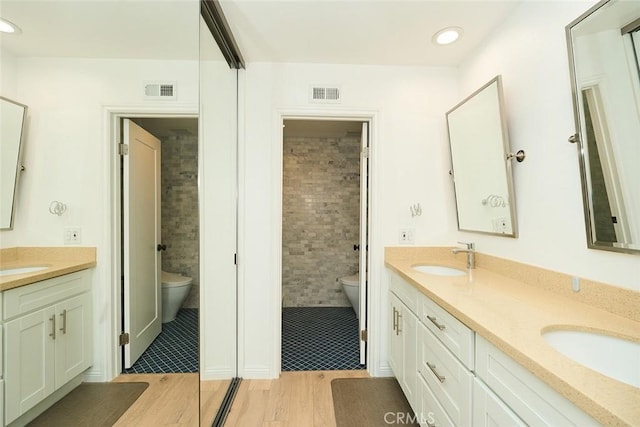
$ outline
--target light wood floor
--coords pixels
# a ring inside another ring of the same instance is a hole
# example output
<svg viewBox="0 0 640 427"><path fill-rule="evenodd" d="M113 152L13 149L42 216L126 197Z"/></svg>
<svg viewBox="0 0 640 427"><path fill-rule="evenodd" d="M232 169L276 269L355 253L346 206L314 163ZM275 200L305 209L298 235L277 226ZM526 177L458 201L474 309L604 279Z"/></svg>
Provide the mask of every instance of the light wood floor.
<svg viewBox="0 0 640 427"><path fill-rule="evenodd" d="M331 381L335 378L353 378L368 377L367 371L309 371L305 372L283 372L279 379L267 380L242 380L226 422L225 426L252 427L268 426L273 427L307 427L335 427L335 422L331 386ZM166 426L210 426L227 389L229 381L212 381L202 382L200 386L198 374L128 374L117 377L113 382L148 382L149 386L145 391L118 421L115 425L120 427L133 426L139 427ZM202 411L202 421L200 422L198 406L200 400Z"/></svg>
<svg viewBox="0 0 640 427"><path fill-rule="evenodd" d="M133 426L140 427L171 426L192 427L201 425L210 426L224 397L229 384L231 380L211 381L199 382L199 374L128 374L117 377L113 382L148 382L149 386L120 419L115 425L121 427ZM199 401L203 413L199 415Z"/></svg>
<svg viewBox="0 0 640 427"><path fill-rule="evenodd" d="M224 426L255 427L265 426L276 427L322 427L335 426L334 409L331 388L331 381L335 378L351 378L368 377L368 372L362 371L327 371L283 372L279 379L269 380L243 380L241 384Z"/></svg>

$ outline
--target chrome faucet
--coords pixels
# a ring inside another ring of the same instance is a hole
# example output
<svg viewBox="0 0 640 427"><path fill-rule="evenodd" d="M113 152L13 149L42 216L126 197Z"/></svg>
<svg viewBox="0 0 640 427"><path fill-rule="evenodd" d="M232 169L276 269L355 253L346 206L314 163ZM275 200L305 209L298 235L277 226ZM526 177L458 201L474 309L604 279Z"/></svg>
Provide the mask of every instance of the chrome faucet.
<svg viewBox="0 0 640 427"><path fill-rule="evenodd" d="M460 252L464 252L467 253L467 269L475 269L475 244L471 242L470 243L464 242L458 242L459 244L466 245L466 249L456 248L452 249L452 254L456 254Z"/></svg>

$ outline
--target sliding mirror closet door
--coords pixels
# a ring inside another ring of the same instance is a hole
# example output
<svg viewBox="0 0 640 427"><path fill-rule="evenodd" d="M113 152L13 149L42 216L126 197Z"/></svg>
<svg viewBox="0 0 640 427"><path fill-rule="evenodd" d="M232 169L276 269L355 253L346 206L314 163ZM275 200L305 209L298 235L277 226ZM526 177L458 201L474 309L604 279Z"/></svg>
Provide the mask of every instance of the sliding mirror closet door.
<svg viewBox="0 0 640 427"><path fill-rule="evenodd" d="M230 384L232 378L236 377L236 267L235 263L236 247L236 205L237 183L236 179L237 157L237 70L229 67L206 22L201 18L200 27L200 163L199 167L201 251L200 318L200 379L201 425L211 425Z"/></svg>
<svg viewBox="0 0 640 427"><path fill-rule="evenodd" d="M140 398L144 403L146 411L128 411L119 422L123 425L154 425L179 416L183 420L198 420L198 386L197 317L190 331L195 335L192 368L190 372L168 370L143 374L126 372L128 365L134 366L146 349L135 353L123 362L123 350L140 337L148 324L157 325L158 335L166 332L172 322L162 322L161 270L192 277L191 290L197 290L198 257L163 239L180 232L184 219L168 220L161 214L159 219L172 229L153 227L154 245L148 245L147 236L136 237L135 231L150 223L143 220L128 223L124 212L154 212L154 222L173 197L157 174L124 176L121 170L124 162L137 162L131 154L141 146L119 151L125 129L149 128L144 131L154 136L162 149L153 153L153 168L167 178L174 168L164 169L171 150L166 148L164 132L169 140L186 139L197 146L199 99L199 35L200 5L198 0L84 0L0 0L0 16L22 27L19 34L0 36L0 94L29 106L23 156L26 170L21 183L16 225L10 234L2 235L3 243L18 246L62 246L65 227L77 227L80 232L79 246L96 247L97 265L92 271L92 365L83 379L90 382L150 382L150 386ZM152 199L152 208L127 205L121 201L134 188L143 190L136 202ZM53 215L46 209L54 198L69 207L62 216ZM189 398L188 402L153 392L158 384ZM190 176L196 207L190 217L198 214L195 168ZM134 291L132 298L122 291L122 283L128 274ZM188 258L190 271L179 262L171 265L166 259L173 256ZM166 366L173 366L177 353L159 355ZM198 303L191 293L184 304ZM128 258L131 250L145 256ZM155 127L151 120L171 124ZM176 385L178 376L189 380ZM96 398L95 405L104 407L105 403ZM197 165L194 152L189 161ZM138 375L154 376L149 381ZM180 341L178 350L188 346Z"/></svg>

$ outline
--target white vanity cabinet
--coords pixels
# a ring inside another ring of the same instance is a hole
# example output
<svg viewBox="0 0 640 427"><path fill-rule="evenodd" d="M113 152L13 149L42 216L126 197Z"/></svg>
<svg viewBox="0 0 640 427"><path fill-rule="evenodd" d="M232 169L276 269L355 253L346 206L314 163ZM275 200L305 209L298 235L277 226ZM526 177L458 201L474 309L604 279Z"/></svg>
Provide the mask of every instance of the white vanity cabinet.
<svg viewBox="0 0 640 427"><path fill-rule="evenodd" d="M391 284L391 291L389 295L390 330L389 349L389 363L410 405L414 408L417 401L417 367L416 363L417 345L417 317L415 313L417 305L417 290L398 278L393 276Z"/></svg>
<svg viewBox="0 0 640 427"><path fill-rule="evenodd" d="M9 290L3 293L4 346L4 367L5 395L4 399L5 423L9 424L90 367L92 362L92 304L90 271L85 270Z"/></svg>
<svg viewBox="0 0 640 427"><path fill-rule="evenodd" d="M499 400L508 406L526 425L555 427L584 426L600 426L597 422L582 411L571 402L547 385L526 369L483 338L478 336L476 342L476 368L477 382L486 384L495 394ZM477 411L482 412L474 415L474 419L500 418L502 409L479 405L475 405ZM509 423L496 425L514 425Z"/></svg>

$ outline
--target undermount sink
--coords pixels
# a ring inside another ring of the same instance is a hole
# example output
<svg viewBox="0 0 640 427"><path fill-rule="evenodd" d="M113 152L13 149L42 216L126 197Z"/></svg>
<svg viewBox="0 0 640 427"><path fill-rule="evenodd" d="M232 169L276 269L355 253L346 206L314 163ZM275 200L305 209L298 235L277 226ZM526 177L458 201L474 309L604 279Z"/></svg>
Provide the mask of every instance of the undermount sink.
<svg viewBox="0 0 640 427"><path fill-rule="evenodd" d="M553 330L542 333L544 340L552 347L567 357L584 366L616 380L640 388L640 343L627 340L602 333L571 330Z"/></svg>
<svg viewBox="0 0 640 427"><path fill-rule="evenodd" d="M11 268L5 269L0 269L0 276L23 274L35 272L43 270L50 268L47 266L32 266L28 267Z"/></svg>
<svg viewBox="0 0 640 427"><path fill-rule="evenodd" d="M463 270L456 268L444 266L434 265L416 265L411 268L417 271L428 274L443 276L462 276L467 274L465 270Z"/></svg>

